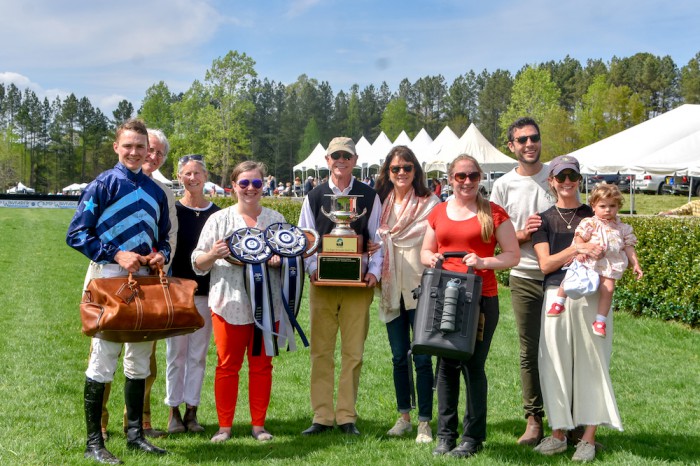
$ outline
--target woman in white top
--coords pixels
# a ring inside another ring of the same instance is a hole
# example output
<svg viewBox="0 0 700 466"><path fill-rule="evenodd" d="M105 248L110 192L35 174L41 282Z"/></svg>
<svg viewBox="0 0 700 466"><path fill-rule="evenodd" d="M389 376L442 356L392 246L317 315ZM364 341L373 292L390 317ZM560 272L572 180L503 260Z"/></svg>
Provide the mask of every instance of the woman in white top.
<svg viewBox="0 0 700 466"><path fill-rule="evenodd" d="M410 414L411 405L408 356L414 324L416 302L411 291L419 285L424 267L420 260L420 251L427 224L426 219L432 208L441 201L427 188L421 166L414 153L407 146L395 146L388 154L377 178L376 189L382 204L382 211L379 231L385 248L381 282L380 320L386 323L389 342L392 352L393 374L397 405L400 416L393 427L386 433L391 436L400 436L412 431ZM431 421L433 408L433 373L431 355L414 355L418 406L418 433L415 442L424 443L432 441Z"/></svg>
<svg viewBox="0 0 700 466"><path fill-rule="evenodd" d="M246 354L249 368L249 397L253 437L260 441L272 440L272 435L266 431L264 425L270 398L272 379L272 359L260 345L259 329L255 325L250 299L246 291L244 266L232 264L225 260L231 253L225 240L236 231L248 227L264 230L272 224L286 221L279 212L260 206L266 169L263 164L251 161L239 163L234 169L231 178L234 193L238 203L216 213L207 221L192 256L193 269L199 274L210 273L209 305L212 311L212 323L218 358L215 379L215 398L220 430L211 438L212 442L222 442L230 439L238 392L239 372ZM269 274L272 305L275 310L283 309L279 274ZM268 261L268 265L279 266L280 257L274 256Z"/></svg>

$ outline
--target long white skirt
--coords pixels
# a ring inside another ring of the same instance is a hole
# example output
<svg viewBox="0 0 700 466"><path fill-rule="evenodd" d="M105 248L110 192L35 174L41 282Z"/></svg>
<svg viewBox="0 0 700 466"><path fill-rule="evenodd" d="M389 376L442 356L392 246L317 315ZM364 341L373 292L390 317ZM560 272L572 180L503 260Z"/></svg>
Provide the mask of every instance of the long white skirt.
<svg viewBox="0 0 700 466"><path fill-rule="evenodd" d="M553 286L546 289L542 318L542 330L539 345L539 370L545 410L551 429L570 430L578 426L601 425L623 430L610 377L609 367L612 350L613 332L613 312L609 313L607 320L607 336L602 338L593 334L591 326L597 313L598 293L578 300L566 299L566 311L558 317L547 317L546 312L556 296L557 288Z"/></svg>

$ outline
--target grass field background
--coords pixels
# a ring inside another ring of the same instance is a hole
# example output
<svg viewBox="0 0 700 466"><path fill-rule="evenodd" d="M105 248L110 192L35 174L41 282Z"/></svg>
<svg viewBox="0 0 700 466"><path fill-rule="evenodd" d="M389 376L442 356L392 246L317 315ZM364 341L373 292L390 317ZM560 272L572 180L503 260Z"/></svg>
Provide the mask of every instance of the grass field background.
<svg viewBox="0 0 700 466"><path fill-rule="evenodd" d="M0 329L0 464L90 464L82 458L86 433L81 396L90 341L80 333L78 305L87 259L65 245L65 231L73 212L47 209L0 209ZM109 408L112 414L108 448L128 464L365 464L408 465L453 463L458 460L431 457L432 445L416 445L413 435L394 440L384 436L396 419L389 347L384 326L379 322L374 304L358 400L360 438L349 437L336 433L306 439L298 434L310 424L308 349L280 355L275 361L272 401L266 426L276 437L271 443L259 444L250 435L246 377L244 369L232 440L224 444L210 444L209 439L218 428L213 398L214 344L210 347L207 371L199 415L207 431L204 435L180 435L153 441L171 454L157 458L127 451L121 425L123 374L118 367ZM611 371L625 433L600 428L598 440L606 446L596 461L607 464L691 464L700 462L700 333L677 324L637 318L618 311ZM484 451L468 461L472 464L568 464L573 451L548 459L514 443L525 425L521 413L518 362L518 344L507 287L500 290L501 317L487 365L489 380L488 437ZM159 375L152 396L154 426L166 427L167 408L164 404L165 343L158 342ZM643 196L667 203L654 207L651 213L685 203L685 199L668 196ZM302 325L308 330L308 302L302 303Z"/></svg>

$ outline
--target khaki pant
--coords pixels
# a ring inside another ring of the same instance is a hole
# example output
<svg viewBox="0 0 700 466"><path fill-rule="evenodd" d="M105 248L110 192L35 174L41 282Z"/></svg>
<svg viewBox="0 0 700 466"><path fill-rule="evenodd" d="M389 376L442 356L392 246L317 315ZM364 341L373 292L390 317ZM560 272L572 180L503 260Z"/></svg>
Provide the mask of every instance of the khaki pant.
<svg viewBox="0 0 700 466"><path fill-rule="evenodd" d="M310 313L311 333L310 344L311 366L311 403L314 414L313 422L329 426L333 425L334 419L337 424L353 423L357 420L356 403L365 342L369 326L369 309L374 293L373 288L331 287L310 285ZM334 395L335 364L334 357L338 330L341 338L341 365L337 391L337 404L335 410L333 401Z"/></svg>

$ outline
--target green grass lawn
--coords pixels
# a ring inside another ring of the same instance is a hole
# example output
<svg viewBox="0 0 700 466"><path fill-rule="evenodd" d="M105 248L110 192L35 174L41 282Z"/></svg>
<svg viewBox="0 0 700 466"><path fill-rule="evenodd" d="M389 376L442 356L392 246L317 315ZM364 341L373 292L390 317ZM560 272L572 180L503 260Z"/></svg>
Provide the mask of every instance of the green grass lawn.
<svg viewBox="0 0 700 466"><path fill-rule="evenodd" d="M0 417L0 464L44 465L91 464L82 459L85 437L82 390L90 340L81 334L78 306L87 259L65 245L65 234L72 212L46 209L5 209L0 209L0 271L3 277L0 297L0 396L3 406ZM180 435L154 441L171 453L157 458L127 451L121 425L123 374L118 367L110 407L112 415L108 448L128 464L182 465L187 464L368 464L407 465L454 463L459 460L431 456L433 445L416 445L413 436L390 440L384 435L397 418L391 373L390 353L385 331L374 305L358 400L360 438L352 438L336 433L310 438L299 435L311 422L308 349L275 358L273 393L266 426L276 437L271 443L259 444L251 438L247 397L247 378L243 375L232 441L214 446L208 440L218 428L213 398L214 346L210 347L207 372L199 416L207 431L205 435ZM687 464L700 462L700 332L675 324L639 318L617 312L612 376L625 433L600 428L598 439L606 447L596 461L607 464ZM501 289L501 317L487 365L490 387L487 447L469 464L569 464L573 448L567 454L548 459L514 443L524 427L519 390L518 343L507 289ZM152 398L155 427L166 428L167 412L164 400L165 343L158 343L159 372ZM638 196L661 200L685 202L682 198L667 196ZM308 329L308 302L302 306L302 325Z"/></svg>

